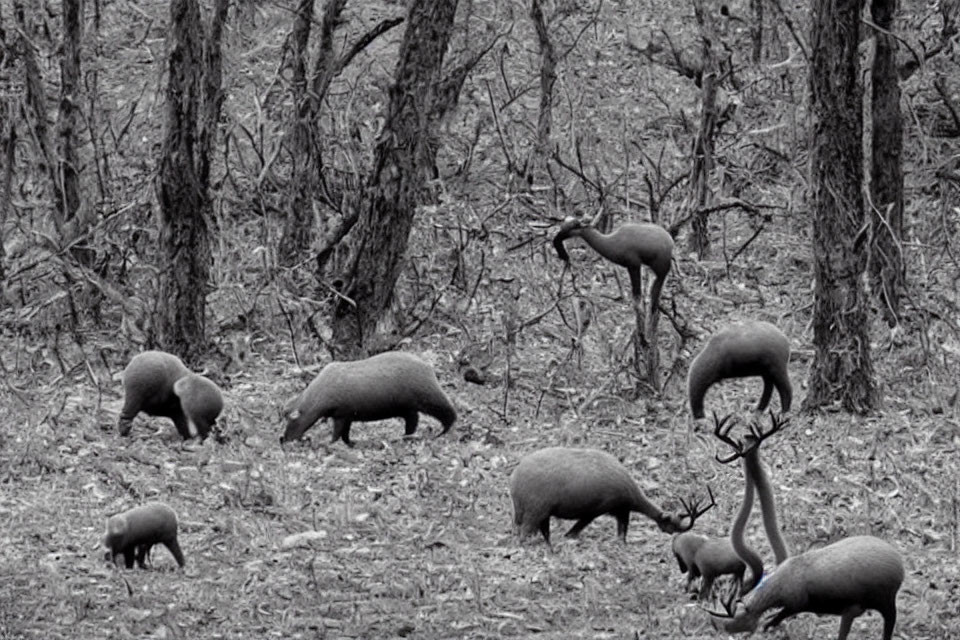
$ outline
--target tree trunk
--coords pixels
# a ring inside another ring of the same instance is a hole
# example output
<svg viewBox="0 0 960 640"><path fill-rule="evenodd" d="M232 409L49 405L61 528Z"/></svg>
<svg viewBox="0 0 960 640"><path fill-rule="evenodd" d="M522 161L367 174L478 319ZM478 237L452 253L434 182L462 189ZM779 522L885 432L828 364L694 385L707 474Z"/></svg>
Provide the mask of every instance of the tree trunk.
<svg viewBox="0 0 960 640"><path fill-rule="evenodd" d="M59 234L62 230L64 221L61 215L61 204L64 200L57 170L56 151L51 140L50 124L47 115L47 99L36 42L41 38L44 31L34 14L30 12L31 8L18 1L14 3L14 12L20 32L17 43L22 56L25 90L23 111L31 131L31 136L35 143L39 158L40 170L51 180L53 191L53 221Z"/></svg>
<svg viewBox="0 0 960 640"><path fill-rule="evenodd" d="M60 199L56 205L59 212L59 218L63 224L69 224L77 215L80 209L79 160L77 150L77 126L79 122L80 88L80 62L82 30L81 0L62 0L63 35L60 98L57 126L58 150L56 177L60 185ZM83 222L78 220L79 224L72 224L62 241L69 242L84 231Z"/></svg>
<svg viewBox="0 0 960 640"><path fill-rule="evenodd" d="M292 145L294 160L286 217L278 255L282 265L291 266L305 257L312 241L314 219L313 215L315 186L320 172L317 142L318 131L316 118L319 108L317 96L311 91L308 79L308 65L309 41L313 19L315 0L300 0L297 8L291 38L292 43L291 62L291 85L294 108L294 121L292 125ZM332 33L346 0L338 0L326 3L321 30L321 40L318 61L332 56Z"/></svg>
<svg viewBox="0 0 960 640"><path fill-rule="evenodd" d="M813 312L815 354L804 408L808 410L836 402L849 412L866 413L877 406L870 352L867 305L861 279L865 269L866 235L862 193L862 116L861 89L858 83L858 50L861 0L813 0L812 56L809 74L813 122L812 156L813 250L816 283Z"/></svg>
<svg viewBox="0 0 960 640"><path fill-rule="evenodd" d="M905 277L902 245L904 198L904 178L902 169L903 131L900 109L900 86L896 65L897 39L879 30L875 35L875 53L871 72L872 92L871 110L872 118L872 148L871 183L872 209L869 213L871 236L869 266L871 287L881 305L884 316L891 328L898 322L899 302L903 290ZM872 0L871 9L874 23L883 30L892 31L896 0Z"/></svg>
<svg viewBox="0 0 960 640"><path fill-rule="evenodd" d="M436 145L432 143L436 121L431 115L436 113L434 86L440 80L443 60L453 29L457 0L412 0L408 14L407 26L401 45L384 126L376 146L373 167L357 225L354 229L353 258L343 274L344 293L350 300L338 299L333 320L333 342L337 350L352 355L361 353L387 308L401 268L401 261L407 246L416 208L435 167Z"/></svg>
<svg viewBox="0 0 960 640"><path fill-rule="evenodd" d="M170 49L166 103L165 133L156 186L160 209L162 259L158 307L155 316L158 344L164 349L194 362L205 349L205 303L211 257L210 236L211 202L208 195L211 147L217 128L222 97L220 86L220 38L228 0L217 0L208 40L204 43L201 15L197 0L171 0Z"/></svg>
<svg viewBox="0 0 960 640"><path fill-rule="evenodd" d="M752 51L751 56L754 63L759 64L762 58L763 49L764 11L763 0L750 0L750 4L752 16L752 21L750 27L752 46Z"/></svg>
<svg viewBox="0 0 960 640"><path fill-rule="evenodd" d="M696 0L694 4L695 14L699 27L702 46L701 88L702 92L700 127L693 144L693 158L690 176L689 202L695 213L691 222L690 248L697 253L698 258L702 259L708 256L710 247L707 214L699 212L705 207L710 196L709 187L709 177L713 167L714 157L714 138L718 113L716 102L717 90L717 66L712 47L712 42L718 42L712 16L712 7L704 5L703 0Z"/></svg>
<svg viewBox="0 0 960 640"><path fill-rule="evenodd" d="M14 100L8 96L2 96L0 100L0 294L2 294L6 279L6 261L4 233L5 226L11 215L13 165L15 161L16 129L14 125L16 109Z"/></svg>
<svg viewBox="0 0 960 640"><path fill-rule="evenodd" d="M541 4L541 0L531 0L530 16L536 31L541 55L540 70L540 101L537 128L537 142L534 157L534 170L543 167L550 153L551 146L550 142L552 125L553 88L557 78L556 71L556 52L548 31Z"/></svg>

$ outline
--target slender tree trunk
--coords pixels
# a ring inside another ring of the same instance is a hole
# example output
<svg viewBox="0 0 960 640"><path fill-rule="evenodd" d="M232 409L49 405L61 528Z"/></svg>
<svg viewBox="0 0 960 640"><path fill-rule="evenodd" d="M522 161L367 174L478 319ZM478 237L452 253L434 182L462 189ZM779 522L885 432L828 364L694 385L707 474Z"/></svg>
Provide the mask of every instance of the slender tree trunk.
<svg viewBox="0 0 960 640"><path fill-rule="evenodd" d="M15 114L14 99L8 95L0 95L0 296L3 292L6 280L6 260L4 234L5 225L10 215L10 209L14 155L16 134L14 112ZM0 71L6 68L5 61L9 44L5 28L2 7L0 7Z"/></svg>
<svg viewBox="0 0 960 640"><path fill-rule="evenodd" d="M534 167L543 167L549 155L551 147L550 141L552 128L553 89L557 78L556 71L556 51L549 34L543 13L541 0L531 0L530 16L535 28L539 45L541 58L540 67L540 101L537 128L537 143L534 162Z"/></svg>
<svg viewBox="0 0 960 640"><path fill-rule="evenodd" d="M350 301L339 299L335 310L333 324L333 341L336 348L347 354L359 354L388 307L400 270L417 206L435 167L436 145L432 144L435 121L430 115L437 112L432 88L440 80L444 57L453 29L457 0L413 0L409 8L407 26L401 45L384 126L375 149L374 164L358 223L354 230L353 258L343 274L344 292Z"/></svg>
<svg viewBox="0 0 960 640"><path fill-rule="evenodd" d="M77 149L77 127L79 123L80 96L81 90L80 65L82 33L81 0L62 0L63 37L62 46L60 100L57 126L58 152L56 177L60 185L60 200L57 204L61 220L67 225L78 215L80 207L79 161ZM69 242L76 235L84 232L82 220L79 225L73 225L63 240Z"/></svg>
<svg viewBox="0 0 960 640"><path fill-rule="evenodd" d="M862 279L866 264L866 230L864 226L862 144L862 110L858 55L861 0L813 0L812 55L809 77L813 120L812 158L813 248L816 284L813 313L815 354L804 409L811 409L837 402L847 411L866 414L878 405L870 353L867 305Z"/></svg>
<svg viewBox="0 0 960 640"><path fill-rule="evenodd" d="M210 237L211 202L208 195L211 148L217 127L222 96L220 85L220 40L228 0L217 0L208 38L205 43L200 9L196 0L171 0L170 49L166 103L165 133L156 186L160 209L162 260L159 299L155 320L159 346L194 362L205 348L205 304L211 258Z"/></svg>
<svg viewBox="0 0 960 640"><path fill-rule="evenodd" d="M714 138L718 113L716 101L717 91L717 66L711 43L718 41L713 23L711 6L704 5L703 0L696 0L694 4L695 13L699 26L702 45L702 64L701 87L702 94L700 127L693 146L693 157L690 178L690 206L697 212L692 219L691 224L690 248L695 251L701 260L708 256L710 247L707 215L698 212L706 206L710 197L709 178L714 162Z"/></svg>
<svg viewBox="0 0 960 640"><path fill-rule="evenodd" d="M869 265L871 287L880 303L882 312L889 325L893 326L898 322L899 302L904 286L905 277L902 244L904 200L904 179L902 167L903 129L900 111L900 86L896 65L897 39L882 31L875 34L875 53L871 72L872 92L871 110L872 118L872 173L871 180L872 210L868 211L871 233ZM892 31L897 0L872 0L871 9L874 23L883 30Z"/></svg>
<svg viewBox="0 0 960 640"><path fill-rule="evenodd" d="M281 263L289 267L306 256L313 237L315 186L320 174L317 140L318 135L316 118L319 111L319 97L313 92L308 76L308 66L309 40L312 28L315 0L299 0L292 35L291 83L294 107L294 121L292 125L292 144L294 161L289 198L281 244L278 252ZM321 31L318 61L325 60L332 56L332 34L346 0L326 2Z"/></svg>
<svg viewBox="0 0 960 640"><path fill-rule="evenodd" d="M15 159L16 134L14 101L8 96L1 96L0 101L0 293L2 293L6 277L6 272L5 268L6 260L4 240L4 231L6 223L10 218L11 211L13 166ZM0 40L0 45L4 44Z"/></svg>
<svg viewBox="0 0 960 640"><path fill-rule="evenodd" d="M750 0L750 6L753 20L750 26L752 45L752 52L751 54L753 62L757 64L761 61L763 52L764 9L764 0Z"/></svg>

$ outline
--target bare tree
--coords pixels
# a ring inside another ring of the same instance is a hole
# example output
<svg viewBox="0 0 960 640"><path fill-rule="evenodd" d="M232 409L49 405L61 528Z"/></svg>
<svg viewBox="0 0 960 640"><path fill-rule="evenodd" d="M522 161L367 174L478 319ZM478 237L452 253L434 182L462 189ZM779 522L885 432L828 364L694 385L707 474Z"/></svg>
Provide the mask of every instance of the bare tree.
<svg viewBox="0 0 960 640"><path fill-rule="evenodd" d="M352 258L342 274L344 296L337 301L333 322L333 341L336 348L348 354L360 352L388 306L402 263L417 206L421 199L428 179L433 175L437 150L435 129L438 120L455 101L462 78L454 91L441 78L444 57L453 29L457 0L413 0L408 11L407 26L401 45L384 126L378 140L374 155L374 164L354 234Z"/></svg>
<svg viewBox="0 0 960 640"><path fill-rule="evenodd" d="M903 128L900 110L900 87L896 64L897 40L891 33L897 0L872 0L871 9L874 23L879 29L875 35L875 47L873 65L871 72L872 94L871 107L872 123L871 206L868 212L871 232L869 259L869 270L871 286L881 305L884 316L892 327L898 322L899 302L903 290L905 277L902 244L904 201L904 179L902 166L903 144Z"/></svg>
<svg viewBox="0 0 960 640"><path fill-rule="evenodd" d="M171 0L170 48L166 100L165 132L156 187L160 208L162 263L160 271L160 290L155 318L158 342L165 349L194 361L205 348L206 291L211 259L210 240L211 202L208 194L211 152L222 102L220 52L223 27L229 0L216 0L209 31L205 36L198 0Z"/></svg>
<svg viewBox="0 0 960 640"><path fill-rule="evenodd" d="M866 266L866 233L862 195L863 171L861 91L859 83L858 47L861 0L813 0L811 63L809 74L813 123L812 177L814 271L816 280L813 315L815 353L804 409L810 409L837 402L847 411L865 414L878 404L870 353L867 301L861 280Z"/></svg>

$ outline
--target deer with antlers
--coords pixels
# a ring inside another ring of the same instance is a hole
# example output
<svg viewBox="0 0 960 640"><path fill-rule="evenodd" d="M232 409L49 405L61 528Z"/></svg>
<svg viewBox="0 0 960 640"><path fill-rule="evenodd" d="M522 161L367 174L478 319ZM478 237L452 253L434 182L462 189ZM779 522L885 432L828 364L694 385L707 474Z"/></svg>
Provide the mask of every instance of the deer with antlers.
<svg viewBox="0 0 960 640"><path fill-rule="evenodd" d="M891 545L873 536L854 536L790 557L776 518L776 507L768 477L759 458L759 446L767 438L783 428L787 422L770 412L771 428L765 432L755 423L751 425L750 432L743 440L735 440L728 435L734 423L727 417L720 421L714 416L716 436L734 449L732 455L717 459L725 464L742 458L745 477L744 499L731 533L731 543L751 569L752 583L741 593L742 599L735 603L736 591L731 591L723 603L725 613L712 612L714 627L733 633L754 631L765 612L780 609L764 626L764 631L776 626L786 619L802 612L842 616L837 640L846 640L854 619L868 610L878 610L884 621L883 640L891 640L896 620L896 597L905 575L901 556ZM752 508L754 491L759 495L765 531L776 556L777 568L764 577L762 559L744 542L743 531Z"/></svg>
<svg viewBox="0 0 960 640"><path fill-rule="evenodd" d="M546 541L550 543L550 517L577 520L565 535L575 537L598 516L610 514L616 518L618 537L625 542L631 512L640 512L655 522L663 532L674 533L689 530L697 519L715 505L712 492L708 486L709 504L702 506L702 500L681 500L685 512L679 515L665 512L645 496L624 466L611 454L595 449L552 447L533 452L522 459L511 475L510 491L514 507L514 522L522 538L539 530Z"/></svg>

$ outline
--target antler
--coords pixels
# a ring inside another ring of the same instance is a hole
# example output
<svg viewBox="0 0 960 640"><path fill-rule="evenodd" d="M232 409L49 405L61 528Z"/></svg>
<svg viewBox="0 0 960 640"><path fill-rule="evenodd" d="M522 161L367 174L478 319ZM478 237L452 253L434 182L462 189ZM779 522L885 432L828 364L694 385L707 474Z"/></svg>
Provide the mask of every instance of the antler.
<svg viewBox="0 0 960 640"><path fill-rule="evenodd" d="M725 458L716 453L716 459L721 463L726 464L739 458L743 457L758 447L764 440L786 427L789 422L789 416L785 417L780 414L776 414L771 410L769 414L771 422L770 430L764 431L758 421L753 421L749 426L749 433L743 440L735 440L728 435L730 430L736 424L734 420L727 424L731 417L730 414L719 420L714 412L715 436L735 450L733 453Z"/></svg>
<svg viewBox="0 0 960 640"><path fill-rule="evenodd" d="M712 616L720 618L734 618L736 613L736 601L739 594L739 588L736 582L732 582L722 598L717 598L717 600L724 608L723 612L713 610L701 604L701 608Z"/></svg>
<svg viewBox="0 0 960 640"><path fill-rule="evenodd" d="M702 500L693 496L688 500L681 498L680 501L684 508L684 512L680 518L689 518L689 524L684 528L680 528L678 532L689 531L693 526L696 520L705 513L715 506L715 500L712 492L712 488L708 485L709 504L701 508Z"/></svg>
<svg viewBox="0 0 960 640"><path fill-rule="evenodd" d="M715 455L716 459L725 465L743 455L743 442L732 439L728 434L734 425L738 424L733 414L729 414L720 419L714 410L713 417L715 426L714 435L723 442L727 444L734 449L734 454L725 458L721 458L719 454Z"/></svg>

